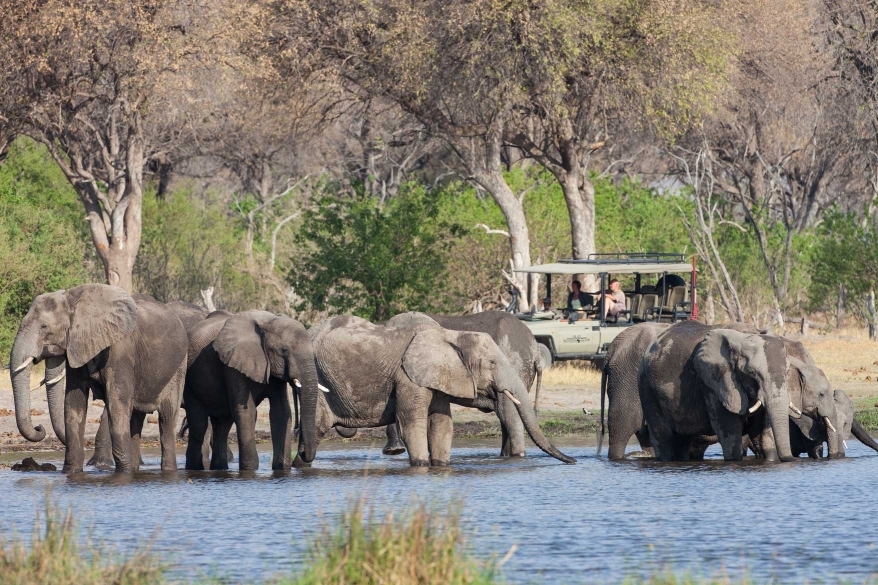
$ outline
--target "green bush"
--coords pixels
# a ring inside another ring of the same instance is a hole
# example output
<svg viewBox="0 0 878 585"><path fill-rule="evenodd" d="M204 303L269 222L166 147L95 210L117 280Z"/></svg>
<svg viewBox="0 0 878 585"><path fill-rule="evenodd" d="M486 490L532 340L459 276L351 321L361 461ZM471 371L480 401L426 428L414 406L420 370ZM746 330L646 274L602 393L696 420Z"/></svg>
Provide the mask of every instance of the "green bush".
<svg viewBox="0 0 878 585"><path fill-rule="evenodd" d="M463 231L458 224L445 221L438 216L446 191L431 192L417 184L410 183L400 188L400 194L384 205L360 191L349 194L329 194L319 199L314 209L306 211L302 227L296 239L305 252L300 261L290 270L289 281L304 300L297 308L353 314L378 322L388 319L395 314L409 310L429 311L442 309L442 286L448 252L453 242Z"/></svg>
<svg viewBox="0 0 878 585"><path fill-rule="evenodd" d="M96 269L89 235L82 217L81 204L72 188L44 148L27 139L19 139L11 145L8 159L0 169L0 360L5 361L21 319L25 316L34 297L43 293L75 286L102 276Z"/></svg>
<svg viewBox="0 0 878 585"><path fill-rule="evenodd" d="M63 516L47 501L44 522L38 515L33 537L29 548L20 541L0 541L0 585L103 585L109 583L117 585L149 585L165 583L164 568L151 556L141 551L127 558L121 557L101 547L89 542L86 546L87 554L81 554L72 515Z"/></svg>
<svg viewBox="0 0 878 585"><path fill-rule="evenodd" d="M423 503L400 515L389 513L382 518L373 512L365 515L362 503L357 503L335 527L326 527L313 543L308 567L291 580L279 579L278 584L301 585L369 585L381 583L393 583L399 585L413 585L439 583L451 585L487 585L496 582L491 567L473 559L465 552L457 512L436 514Z"/></svg>

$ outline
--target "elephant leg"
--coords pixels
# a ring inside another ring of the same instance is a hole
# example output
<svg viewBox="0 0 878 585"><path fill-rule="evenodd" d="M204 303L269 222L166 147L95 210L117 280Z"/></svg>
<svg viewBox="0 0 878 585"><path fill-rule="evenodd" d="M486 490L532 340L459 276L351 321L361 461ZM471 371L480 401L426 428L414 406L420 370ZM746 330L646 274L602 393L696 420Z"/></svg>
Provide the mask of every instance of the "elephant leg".
<svg viewBox="0 0 878 585"><path fill-rule="evenodd" d="M95 449L93 454L86 465L93 466L99 469L108 470L114 468L114 463L112 455L112 446L110 436L108 410L105 406L102 413L98 430L95 439Z"/></svg>
<svg viewBox="0 0 878 585"><path fill-rule="evenodd" d="M650 439L649 432L645 425L642 425L640 429L635 432L635 435L638 440L641 450L645 453L653 454L653 450L652 445Z"/></svg>
<svg viewBox="0 0 878 585"><path fill-rule="evenodd" d="M496 413L500 421L502 436L501 456L512 457L523 457L526 455L525 448L525 431L523 423L513 402L506 395L501 395L496 402Z"/></svg>
<svg viewBox="0 0 878 585"><path fill-rule="evenodd" d="M65 396L64 411L67 442L65 452L65 461L63 467L64 473L77 473L83 471L84 453L84 441L88 396L88 386L68 383Z"/></svg>
<svg viewBox="0 0 878 585"><path fill-rule="evenodd" d="M663 414L657 398L653 394L654 390L650 388L642 388L640 394L642 407L646 420L650 442L654 451L656 460L661 461L672 461L675 457L675 434L672 427Z"/></svg>
<svg viewBox="0 0 878 585"><path fill-rule="evenodd" d="M190 470L205 470L204 455L205 448L209 449L209 445L206 442L206 435L208 432L208 423L206 411L201 403L196 398L187 397L186 402L186 407L188 426L188 436L185 469Z"/></svg>
<svg viewBox="0 0 878 585"><path fill-rule="evenodd" d="M619 408L615 408L611 398L611 405L608 411L607 427L609 435L609 441L608 460L619 460L624 458L627 446L632 436L637 435L642 446L643 442L640 435L649 435L644 433L642 412L639 407L635 411L626 409L621 412ZM648 437L645 443L649 444Z"/></svg>
<svg viewBox="0 0 878 585"><path fill-rule="evenodd" d="M824 459L824 448L823 443L818 443L809 449L808 454L809 458L816 459Z"/></svg>
<svg viewBox="0 0 878 585"><path fill-rule="evenodd" d="M212 435L211 448L212 452L209 467L212 470L227 470L229 467L229 462L233 460L233 455L231 449L228 444L228 438L233 420L229 418L223 419L211 418Z"/></svg>
<svg viewBox="0 0 878 585"><path fill-rule="evenodd" d="M287 393L285 382L280 382L280 388L274 388L268 397L270 406L269 414L271 437L273 449L272 470L290 470L292 462L291 450L292 440L292 412ZM278 386L277 382L272 380L271 385Z"/></svg>
<svg viewBox="0 0 878 585"><path fill-rule="evenodd" d="M113 457L115 462L115 472L120 473L131 473L134 468L132 463L130 429L130 422L133 409L130 401L117 398L108 401L109 418Z"/></svg>
<svg viewBox="0 0 878 585"><path fill-rule="evenodd" d="M243 374L227 366L225 370L227 386L230 396L232 415L236 428L239 451L239 470L244 471L258 470L259 466L258 452L256 446L256 435L255 430L257 418L257 411L253 395L250 391L249 385Z"/></svg>
<svg viewBox="0 0 878 585"><path fill-rule="evenodd" d="M451 414L450 403L446 395L436 392L432 401L428 418L428 433L427 438L431 466L447 466L450 460L450 452L453 434L453 423Z"/></svg>
<svg viewBox="0 0 878 585"><path fill-rule="evenodd" d="M408 451L411 466L429 466L428 428L429 406L433 400L432 391L421 388L405 380L399 380L397 384L396 394L397 398L397 418L402 439Z"/></svg>
<svg viewBox="0 0 878 585"><path fill-rule="evenodd" d="M141 438L143 425L146 415L146 413L135 410L132 414L130 420L131 455L132 466L135 473L138 472L141 462Z"/></svg>
<svg viewBox="0 0 878 585"><path fill-rule="evenodd" d="M386 433L387 441L385 446L382 450L382 453L386 455L396 455L405 453L406 449L405 446L401 440L398 424L394 422L386 426Z"/></svg>
<svg viewBox="0 0 878 585"><path fill-rule="evenodd" d="M162 471L177 471L176 443L176 417L179 410L179 401L170 400L160 405L158 413L161 450L161 467Z"/></svg>

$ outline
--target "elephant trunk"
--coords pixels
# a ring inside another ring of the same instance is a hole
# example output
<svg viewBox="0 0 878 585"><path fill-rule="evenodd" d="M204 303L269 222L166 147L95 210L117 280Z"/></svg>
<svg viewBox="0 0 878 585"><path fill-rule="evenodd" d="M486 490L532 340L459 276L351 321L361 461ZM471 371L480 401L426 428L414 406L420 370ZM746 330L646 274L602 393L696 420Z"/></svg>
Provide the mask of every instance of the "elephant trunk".
<svg viewBox="0 0 878 585"><path fill-rule="evenodd" d="M834 409L828 416L821 410L819 410L820 415L826 427L828 451L828 458L832 459L845 458L845 452L842 434L839 428L843 427L840 422L832 423L835 414Z"/></svg>
<svg viewBox="0 0 878 585"><path fill-rule="evenodd" d="M46 358L45 365L45 380L50 418L54 432L59 441L66 446L66 435L64 411L66 361L64 356Z"/></svg>
<svg viewBox="0 0 878 585"><path fill-rule="evenodd" d="M36 332L32 327L19 330L14 342L11 354L10 369L14 398L16 421L20 433L27 440L33 442L41 442L47 434L41 425L34 427L31 418L30 383L30 375L35 357L41 352L37 351L37 337Z"/></svg>
<svg viewBox="0 0 878 585"><path fill-rule="evenodd" d="M600 407L600 429L598 439L597 454L598 458L601 454L603 441L605 433L605 402L607 391L608 377L607 364L605 363L601 370L601 384Z"/></svg>
<svg viewBox="0 0 878 585"><path fill-rule="evenodd" d="M542 432L540 428L531 402L523 384L516 376L510 374L503 380L498 380L497 388L498 392L510 392L515 398L514 402L525 429L533 441L542 451L565 463L575 463L576 459L565 455L552 445Z"/></svg>
<svg viewBox="0 0 878 585"><path fill-rule="evenodd" d="M878 444L860 424L859 422L854 419L851 426L852 434L861 442L876 451L878 451Z"/></svg>
<svg viewBox="0 0 878 585"><path fill-rule="evenodd" d="M296 355L297 367L296 369L301 379L300 422L300 433L301 443L298 450L302 461L306 463L312 462L316 454L317 443L316 438L316 417L319 392L317 371L310 340L303 330L300 348Z"/></svg>
<svg viewBox="0 0 878 585"><path fill-rule="evenodd" d="M774 437L778 456L781 461L792 461L796 459L792 456L789 427L789 416L788 412L790 401L788 392L785 387L772 389L770 395L767 395L765 404L766 412Z"/></svg>

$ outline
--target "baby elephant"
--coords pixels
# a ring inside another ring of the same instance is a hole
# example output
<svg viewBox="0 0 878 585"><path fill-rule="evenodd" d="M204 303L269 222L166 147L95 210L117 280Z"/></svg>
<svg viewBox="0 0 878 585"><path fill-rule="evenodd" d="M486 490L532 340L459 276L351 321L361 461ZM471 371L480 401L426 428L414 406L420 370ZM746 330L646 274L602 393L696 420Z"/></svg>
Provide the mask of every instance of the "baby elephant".
<svg viewBox="0 0 878 585"><path fill-rule="evenodd" d="M801 417L796 421L791 420L790 429L791 446L793 455L798 456L806 454L811 458L823 458L823 443L829 441L828 428L825 422L808 417ZM854 409L852 400L840 389L835 389L833 395L837 414L842 426L840 430L841 437L845 441L853 434L859 441L878 452L878 444L854 418Z"/></svg>

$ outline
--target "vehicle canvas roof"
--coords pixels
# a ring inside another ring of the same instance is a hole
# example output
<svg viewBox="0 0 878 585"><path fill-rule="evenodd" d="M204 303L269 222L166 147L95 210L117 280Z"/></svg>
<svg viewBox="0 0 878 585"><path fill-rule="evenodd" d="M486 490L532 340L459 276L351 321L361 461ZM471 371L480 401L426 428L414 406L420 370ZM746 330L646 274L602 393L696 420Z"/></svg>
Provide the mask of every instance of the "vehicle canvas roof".
<svg viewBox="0 0 878 585"><path fill-rule="evenodd" d="M619 261L587 260L585 261L560 262L537 265L515 270L514 272L548 274L565 274L569 275L578 274L635 274L687 273L691 273L693 269L691 263L675 261L671 262L641 261L637 260Z"/></svg>

